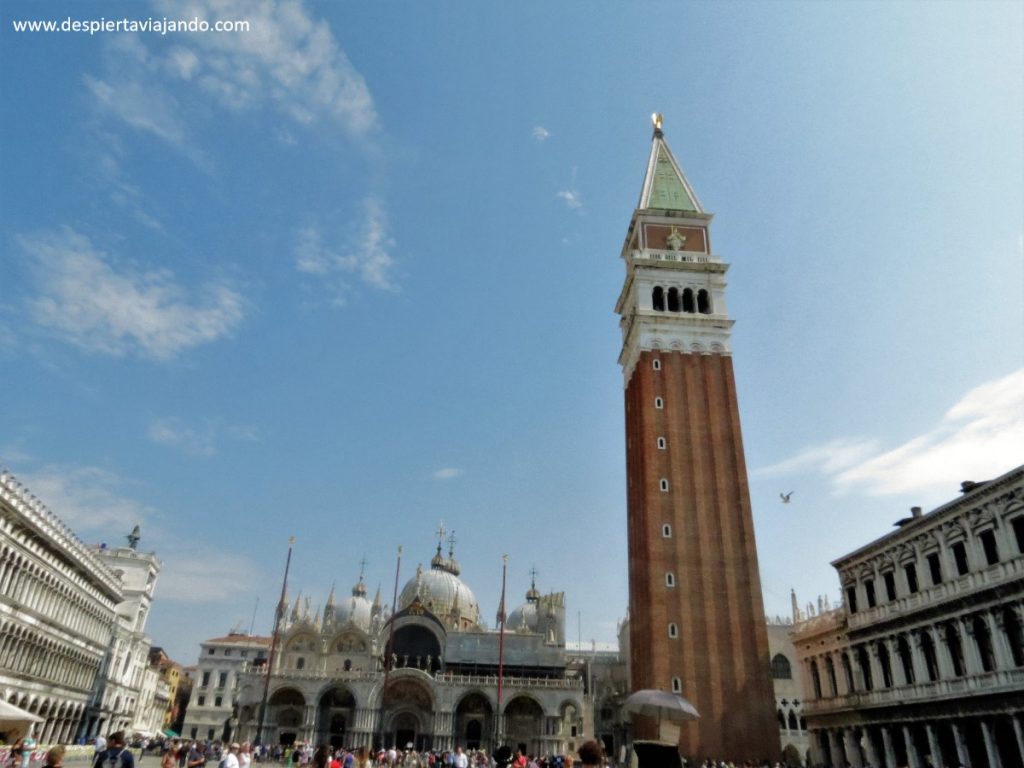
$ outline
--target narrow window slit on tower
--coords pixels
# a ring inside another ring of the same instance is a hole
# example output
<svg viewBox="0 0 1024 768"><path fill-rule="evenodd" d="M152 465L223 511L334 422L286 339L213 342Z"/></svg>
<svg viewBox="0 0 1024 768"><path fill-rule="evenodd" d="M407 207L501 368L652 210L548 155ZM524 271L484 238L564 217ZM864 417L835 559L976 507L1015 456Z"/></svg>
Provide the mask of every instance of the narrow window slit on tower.
<svg viewBox="0 0 1024 768"><path fill-rule="evenodd" d="M657 448L660 450L665 450L667 446L666 438L662 437L657 437Z"/></svg>
<svg viewBox="0 0 1024 768"><path fill-rule="evenodd" d="M668 626L668 634L669 638L674 639L678 639L678 625L672 621Z"/></svg>
<svg viewBox="0 0 1024 768"><path fill-rule="evenodd" d="M669 489L669 482L666 478L662 478L659 483L660 490L663 492L667 492Z"/></svg>
<svg viewBox="0 0 1024 768"><path fill-rule="evenodd" d="M665 576L665 580L666 586L671 588L675 586L675 575L671 572L667 572Z"/></svg>
<svg viewBox="0 0 1024 768"><path fill-rule="evenodd" d="M665 307L664 300L664 289L660 286L655 286L652 292L652 306L655 311L664 311Z"/></svg>
<svg viewBox="0 0 1024 768"><path fill-rule="evenodd" d="M662 527L662 538L672 538L672 530L671 525L666 523Z"/></svg>
<svg viewBox="0 0 1024 768"><path fill-rule="evenodd" d="M703 289L700 289L697 296L698 312L702 314L711 314L710 298L707 290Z"/></svg>
<svg viewBox="0 0 1024 768"><path fill-rule="evenodd" d="M693 289L687 288L683 291L682 304L683 312L690 313L695 313L694 296Z"/></svg>
<svg viewBox="0 0 1024 768"><path fill-rule="evenodd" d="M679 290L674 287L669 289L668 294L668 311L673 312L680 312Z"/></svg>
<svg viewBox="0 0 1024 768"><path fill-rule="evenodd" d="M652 368L656 371L661 370L661 363L660 359L655 358L652 362Z"/></svg>
<svg viewBox="0 0 1024 768"><path fill-rule="evenodd" d="M663 409L664 405L664 400L660 397L656 397L655 400L655 408L658 409Z"/></svg>

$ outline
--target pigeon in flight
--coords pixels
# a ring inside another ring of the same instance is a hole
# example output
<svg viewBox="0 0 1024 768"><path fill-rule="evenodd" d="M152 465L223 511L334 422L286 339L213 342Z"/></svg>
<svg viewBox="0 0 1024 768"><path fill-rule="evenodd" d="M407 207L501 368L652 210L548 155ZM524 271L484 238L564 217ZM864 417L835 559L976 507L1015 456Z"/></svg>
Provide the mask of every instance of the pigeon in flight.
<svg viewBox="0 0 1024 768"><path fill-rule="evenodd" d="M791 497L795 491L791 491L788 493L779 493L782 503L786 504L790 503Z"/></svg>

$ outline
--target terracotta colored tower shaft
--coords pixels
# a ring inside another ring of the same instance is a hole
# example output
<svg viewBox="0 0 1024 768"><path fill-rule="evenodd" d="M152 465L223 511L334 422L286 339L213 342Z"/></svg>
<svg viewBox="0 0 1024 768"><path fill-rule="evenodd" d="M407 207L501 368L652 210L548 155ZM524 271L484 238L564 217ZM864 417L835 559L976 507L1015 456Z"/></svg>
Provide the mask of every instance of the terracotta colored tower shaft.
<svg viewBox="0 0 1024 768"><path fill-rule="evenodd" d="M623 250L628 275L617 309L622 318L627 448L631 687L673 690L691 701L703 717L681 729L680 745L686 756L739 760L777 757L779 744L754 533L730 349L731 324L725 309L725 264L710 251L709 220L657 129L643 192ZM638 721L637 737L654 737L655 723Z"/></svg>

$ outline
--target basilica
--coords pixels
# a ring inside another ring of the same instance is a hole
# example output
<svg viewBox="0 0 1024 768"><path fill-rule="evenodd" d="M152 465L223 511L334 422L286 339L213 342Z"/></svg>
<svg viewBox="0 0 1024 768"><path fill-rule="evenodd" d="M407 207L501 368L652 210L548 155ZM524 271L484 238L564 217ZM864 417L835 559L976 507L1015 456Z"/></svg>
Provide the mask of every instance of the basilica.
<svg viewBox="0 0 1024 768"><path fill-rule="evenodd" d="M225 687L236 691L237 738L274 744L300 742L340 746L413 745L419 749L450 749L459 746L492 750L499 742L516 745L533 754L563 754L577 748L585 729L584 704L587 670L566 648L564 592L542 595L532 585L523 603L508 614L503 631L486 627L475 595L463 580L452 547L444 557L440 541L428 569L421 566L400 590L394 612L382 605L379 590L371 601L362 574L348 597L338 600L333 591L319 610L300 597L284 604L276 641L265 637L262 651L273 643L275 652L254 654L251 661L235 669L236 680L223 680ZM231 637L205 643L201 659L209 664L232 647ZM263 699L267 697L262 732L258 733Z"/></svg>

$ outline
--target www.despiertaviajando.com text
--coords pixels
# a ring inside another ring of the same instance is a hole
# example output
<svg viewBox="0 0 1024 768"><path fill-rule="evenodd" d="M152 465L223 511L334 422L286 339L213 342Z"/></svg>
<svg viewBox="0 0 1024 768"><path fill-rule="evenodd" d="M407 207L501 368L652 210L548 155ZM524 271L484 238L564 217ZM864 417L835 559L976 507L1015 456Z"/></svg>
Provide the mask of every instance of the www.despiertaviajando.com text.
<svg viewBox="0 0 1024 768"><path fill-rule="evenodd" d="M69 17L61 20L12 20L13 30L18 32L69 33L86 33L91 35L124 32L158 34L218 32L250 32L250 22L246 20L217 20L212 22L196 17L189 19L150 18L142 19L108 19L104 17L97 19L77 19Z"/></svg>

